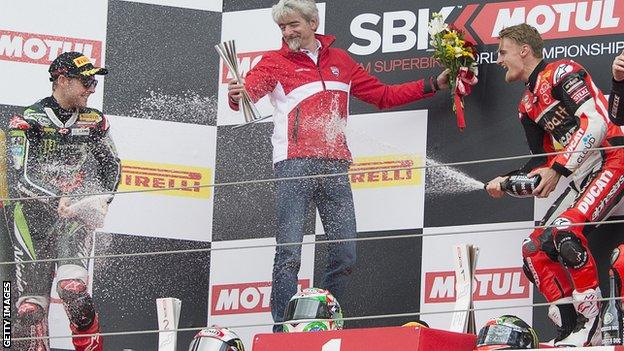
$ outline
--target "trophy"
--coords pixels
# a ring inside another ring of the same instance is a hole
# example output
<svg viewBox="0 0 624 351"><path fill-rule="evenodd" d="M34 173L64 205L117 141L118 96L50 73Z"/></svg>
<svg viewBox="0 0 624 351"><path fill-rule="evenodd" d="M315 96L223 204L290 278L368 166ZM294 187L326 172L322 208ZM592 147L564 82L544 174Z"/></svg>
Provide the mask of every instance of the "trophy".
<svg viewBox="0 0 624 351"><path fill-rule="evenodd" d="M238 82L242 84L242 78L238 69L238 62L236 52L235 42L232 40L231 40L215 45L215 48L234 77ZM245 120L244 124L236 126L236 128L246 125L252 124L270 117L271 116L261 116L255 105L246 91L243 91L242 96L239 102L240 109L242 110Z"/></svg>

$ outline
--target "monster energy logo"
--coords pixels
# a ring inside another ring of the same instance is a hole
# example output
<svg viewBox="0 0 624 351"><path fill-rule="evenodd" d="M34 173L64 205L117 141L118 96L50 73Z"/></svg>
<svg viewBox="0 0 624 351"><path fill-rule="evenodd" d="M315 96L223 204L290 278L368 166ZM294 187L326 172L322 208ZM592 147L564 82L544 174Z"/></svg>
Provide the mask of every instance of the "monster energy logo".
<svg viewBox="0 0 624 351"><path fill-rule="evenodd" d="M58 143L56 140L50 139L43 139L42 148L42 153L45 154L53 153L56 150Z"/></svg>

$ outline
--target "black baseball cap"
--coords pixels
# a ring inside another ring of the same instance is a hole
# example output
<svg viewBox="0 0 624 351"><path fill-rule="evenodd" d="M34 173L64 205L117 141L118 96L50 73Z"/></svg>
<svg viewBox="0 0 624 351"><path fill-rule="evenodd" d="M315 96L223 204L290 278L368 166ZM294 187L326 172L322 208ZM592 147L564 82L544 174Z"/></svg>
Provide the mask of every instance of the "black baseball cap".
<svg viewBox="0 0 624 351"><path fill-rule="evenodd" d="M49 81L53 81L61 75L78 77L82 76L87 77L95 75L106 75L109 71L105 68L99 67L95 67L87 56L79 52L65 52L60 55L53 61L48 70L51 76Z"/></svg>

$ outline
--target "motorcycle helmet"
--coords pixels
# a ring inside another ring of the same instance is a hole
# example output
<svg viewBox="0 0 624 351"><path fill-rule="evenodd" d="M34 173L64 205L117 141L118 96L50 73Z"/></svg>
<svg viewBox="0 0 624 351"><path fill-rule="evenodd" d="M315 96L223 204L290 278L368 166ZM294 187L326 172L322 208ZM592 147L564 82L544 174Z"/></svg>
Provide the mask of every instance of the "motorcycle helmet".
<svg viewBox="0 0 624 351"><path fill-rule="evenodd" d="M539 348L539 340L534 330L525 322L516 316L508 315L503 316L491 319L485 325L479 332L477 339L477 344L475 349L480 351L487 350L531 349Z"/></svg>
<svg viewBox="0 0 624 351"><path fill-rule="evenodd" d="M285 311L284 319L286 323L283 326L283 332L302 332L315 331L338 330L343 328L342 311L338 302L330 292L324 289L312 288L308 288L294 295L290 300Z"/></svg>
<svg viewBox="0 0 624 351"><path fill-rule="evenodd" d="M189 347L189 351L245 351L243 343L236 333L227 328L222 328L215 326L202 329L196 334Z"/></svg>

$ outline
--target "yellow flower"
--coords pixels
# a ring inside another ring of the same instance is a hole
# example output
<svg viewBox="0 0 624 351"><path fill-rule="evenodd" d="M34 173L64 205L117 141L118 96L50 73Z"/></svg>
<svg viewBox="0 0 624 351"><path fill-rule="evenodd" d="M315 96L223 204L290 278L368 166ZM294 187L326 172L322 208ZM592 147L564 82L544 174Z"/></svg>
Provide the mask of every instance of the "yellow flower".
<svg viewBox="0 0 624 351"><path fill-rule="evenodd" d="M462 55L462 56L469 57L474 60L475 58L472 52L465 50L463 50Z"/></svg>
<svg viewBox="0 0 624 351"><path fill-rule="evenodd" d="M464 50L460 47L453 47L454 51L454 55L457 59L458 58L463 56L463 52Z"/></svg>

